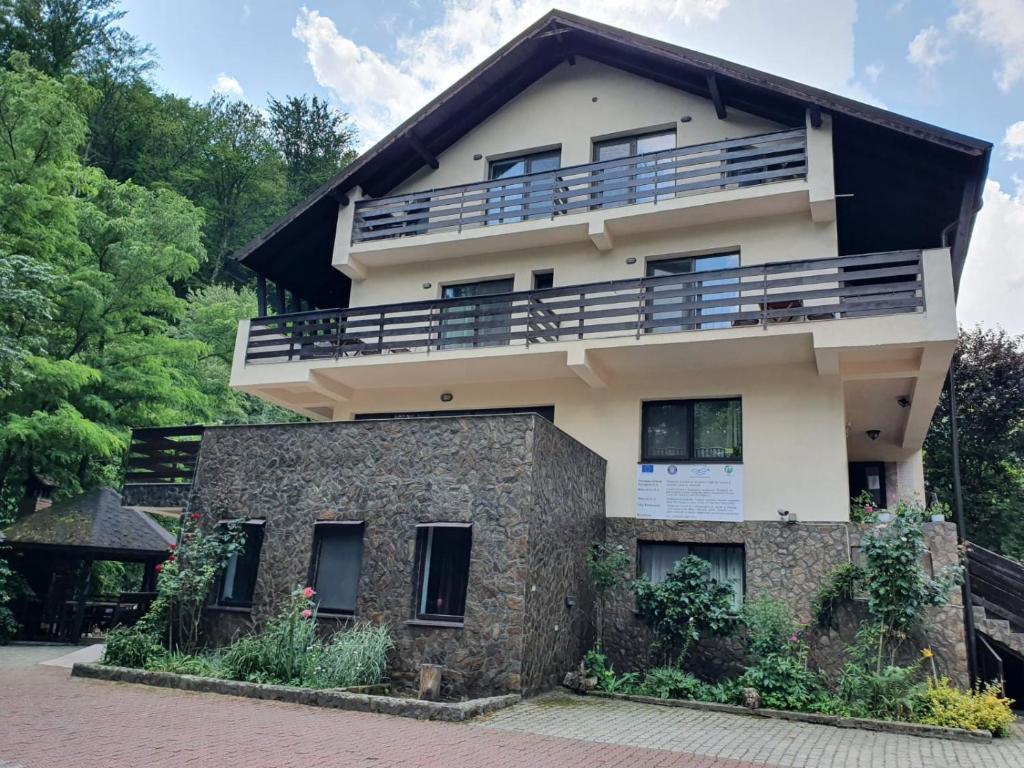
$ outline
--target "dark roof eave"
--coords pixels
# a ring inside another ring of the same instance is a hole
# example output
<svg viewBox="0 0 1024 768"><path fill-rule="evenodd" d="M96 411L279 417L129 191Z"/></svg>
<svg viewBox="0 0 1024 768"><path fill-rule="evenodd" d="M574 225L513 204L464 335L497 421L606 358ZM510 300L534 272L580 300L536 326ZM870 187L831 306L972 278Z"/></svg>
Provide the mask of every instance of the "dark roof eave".
<svg viewBox="0 0 1024 768"><path fill-rule="evenodd" d="M427 117L439 111L466 87L498 62L513 54L523 43L533 39L548 25L560 24L563 32L573 32L601 37L608 41L656 55L758 88L839 114L887 128L979 159L979 188L983 186L992 147L991 143L810 86L695 51L607 25L555 9L548 13L478 65L374 145L270 227L234 254L233 259L243 262L327 196L346 192L357 184L361 174L367 173L372 163Z"/></svg>

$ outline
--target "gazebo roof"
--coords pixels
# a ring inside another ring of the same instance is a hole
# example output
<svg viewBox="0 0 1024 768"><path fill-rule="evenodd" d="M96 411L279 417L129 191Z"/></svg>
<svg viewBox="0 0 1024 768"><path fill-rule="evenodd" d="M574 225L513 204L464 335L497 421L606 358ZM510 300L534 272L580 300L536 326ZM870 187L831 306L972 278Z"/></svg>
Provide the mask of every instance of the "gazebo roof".
<svg viewBox="0 0 1024 768"><path fill-rule="evenodd" d="M166 554L169 545L175 542L175 537L141 510L122 506L120 494L109 488L98 488L81 495L33 512L10 526L3 533L5 543L14 547L61 550L110 559L141 559Z"/></svg>

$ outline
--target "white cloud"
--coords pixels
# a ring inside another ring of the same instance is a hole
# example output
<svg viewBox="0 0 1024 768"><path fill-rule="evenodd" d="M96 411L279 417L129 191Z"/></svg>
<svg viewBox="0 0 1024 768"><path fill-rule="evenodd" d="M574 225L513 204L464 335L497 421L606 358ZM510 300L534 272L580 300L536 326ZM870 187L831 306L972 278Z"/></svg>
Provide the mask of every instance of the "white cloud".
<svg viewBox="0 0 1024 768"><path fill-rule="evenodd" d="M1012 160L1017 159L1024 159L1024 120L1015 123L1008 127L1002 143L1006 150L1008 158Z"/></svg>
<svg viewBox="0 0 1024 768"><path fill-rule="evenodd" d="M1024 312L1021 308L1021 297L1024 293L1024 260L1021 256L1021 245L1024 241L1024 181L1015 178L1016 189L1012 192L1003 189L999 183L991 180L986 183L983 199L984 205L977 218L961 284L958 312L961 323L969 326L979 323L986 326L1000 325L1012 333L1024 333Z"/></svg>
<svg viewBox="0 0 1024 768"><path fill-rule="evenodd" d="M930 26L921 30L911 41L908 46L907 61L925 70L931 70L953 57L949 39L936 26Z"/></svg>
<svg viewBox="0 0 1024 768"><path fill-rule="evenodd" d="M233 77L222 72L217 77L211 89L212 93L239 98L243 97L244 91L238 80Z"/></svg>
<svg viewBox="0 0 1024 768"><path fill-rule="evenodd" d="M442 20L396 40L393 54L374 50L348 37L342 16L336 21L316 10L302 9L297 18L292 34L306 45L306 57L319 83L353 116L365 141L375 141L553 7L644 34L713 54L857 98L878 103L863 84L857 82L853 52L853 27L856 20L856 0L837 0L827 3L805 0L781 4L747 0L491 0L444 0ZM765 34L765 29L786 29L802 41L801 45L779 46L777 37Z"/></svg>
<svg viewBox="0 0 1024 768"><path fill-rule="evenodd" d="M873 63L866 65L864 69L866 78L873 84L877 82L884 69L884 65L880 63Z"/></svg>
<svg viewBox="0 0 1024 768"><path fill-rule="evenodd" d="M995 74L995 80L1001 90L1007 91L1016 83L1024 78L1024 3L1020 0L956 0L960 10L949 21L950 28L973 37L980 42L994 49L1000 60L1000 67Z"/></svg>

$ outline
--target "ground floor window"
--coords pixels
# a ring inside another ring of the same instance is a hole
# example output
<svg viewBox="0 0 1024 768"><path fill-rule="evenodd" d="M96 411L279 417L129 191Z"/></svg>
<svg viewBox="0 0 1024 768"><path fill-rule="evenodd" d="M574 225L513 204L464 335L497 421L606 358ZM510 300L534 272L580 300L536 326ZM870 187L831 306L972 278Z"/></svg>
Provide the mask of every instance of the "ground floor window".
<svg viewBox="0 0 1024 768"><path fill-rule="evenodd" d="M642 428L641 461L645 463L670 462L742 461L742 411L740 398L718 398L711 399L658 401L644 402L642 408Z"/></svg>
<svg viewBox="0 0 1024 768"><path fill-rule="evenodd" d="M319 611L327 613L350 614L355 612L361 568L363 545L363 523L345 522L322 522L315 525L310 582L315 591Z"/></svg>
<svg viewBox="0 0 1024 768"><path fill-rule="evenodd" d="M220 606L251 608L263 539L264 526L262 521L244 521L242 525L244 540L242 550L230 556L220 577L217 602ZM226 521L222 526L230 525Z"/></svg>
<svg viewBox="0 0 1024 768"><path fill-rule="evenodd" d="M691 555L701 558L711 564L710 577L721 584L730 587L733 592L733 608L738 611L742 604L744 589L745 557L743 545L700 544L669 542L638 542L638 574L644 576L655 584L662 581L679 560Z"/></svg>
<svg viewBox="0 0 1024 768"><path fill-rule="evenodd" d="M456 622L461 622L465 614L471 543L471 528L469 524L431 524L418 527L417 535L417 558L416 619Z"/></svg>

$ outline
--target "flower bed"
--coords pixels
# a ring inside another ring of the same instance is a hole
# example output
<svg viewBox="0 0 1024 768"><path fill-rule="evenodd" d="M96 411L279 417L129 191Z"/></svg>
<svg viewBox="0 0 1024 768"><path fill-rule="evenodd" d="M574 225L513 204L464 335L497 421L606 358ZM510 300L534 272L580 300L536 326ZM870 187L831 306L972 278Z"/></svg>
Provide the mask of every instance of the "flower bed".
<svg viewBox="0 0 1024 768"><path fill-rule="evenodd" d="M354 711L379 713L425 720L464 721L486 713L509 707L520 701L520 695L513 694L456 702L434 702L384 695L367 691L366 686L349 689L312 689L303 687L246 682L99 664L79 664L72 668L72 676L118 682L142 684L196 692L211 693Z"/></svg>

